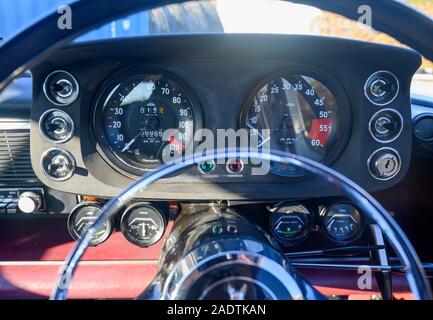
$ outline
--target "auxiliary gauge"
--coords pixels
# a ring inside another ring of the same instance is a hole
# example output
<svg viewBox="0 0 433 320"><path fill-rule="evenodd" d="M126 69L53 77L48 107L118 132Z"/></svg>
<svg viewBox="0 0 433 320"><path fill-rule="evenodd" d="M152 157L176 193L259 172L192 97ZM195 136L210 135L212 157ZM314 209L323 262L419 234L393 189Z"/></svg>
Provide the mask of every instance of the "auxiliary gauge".
<svg viewBox="0 0 433 320"><path fill-rule="evenodd" d="M80 239L83 234L89 229L96 219L98 215L101 211L102 206L99 202L91 201L87 201L79 204L72 210L69 216L68 221L68 230L72 238L76 240ZM107 221L96 231L89 245L95 246L100 244L106 240L109 236L112 230L112 225L111 221Z"/></svg>
<svg viewBox="0 0 433 320"><path fill-rule="evenodd" d="M311 215L307 208L300 204L286 204L274 208L270 220L270 229L272 234L276 239L279 242L285 245L292 245L306 239L311 230Z"/></svg>
<svg viewBox="0 0 433 320"><path fill-rule="evenodd" d="M145 203L136 203L128 208L124 213L121 219L121 228L123 233L127 240L136 245L142 247L147 247L154 244L160 240L164 233L166 224L166 220L163 214L157 208Z"/></svg>
<svg viewBox="0 0 433 320"><path fill-rule="evenodd" d="M322 218L324 231L328 237L338 244L344 244L355 241L362 233L364 225L363 218L359 210L349 203L340 202L332 205L323 211Z"/></svg>

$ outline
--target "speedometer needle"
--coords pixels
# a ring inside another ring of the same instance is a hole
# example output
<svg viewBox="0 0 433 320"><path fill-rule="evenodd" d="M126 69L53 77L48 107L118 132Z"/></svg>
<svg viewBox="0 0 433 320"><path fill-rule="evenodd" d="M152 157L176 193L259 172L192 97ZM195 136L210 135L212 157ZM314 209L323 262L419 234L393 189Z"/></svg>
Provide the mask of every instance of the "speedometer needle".
<svg viewBox="0 0 433 320"><path fill-rule="evenodd" d="M123 152L127 151L130 147L137 139L143 132L143 129L141 129L139 133L131 140L127 143L126 143L124 147L124 148L120 151Z"/></svg>

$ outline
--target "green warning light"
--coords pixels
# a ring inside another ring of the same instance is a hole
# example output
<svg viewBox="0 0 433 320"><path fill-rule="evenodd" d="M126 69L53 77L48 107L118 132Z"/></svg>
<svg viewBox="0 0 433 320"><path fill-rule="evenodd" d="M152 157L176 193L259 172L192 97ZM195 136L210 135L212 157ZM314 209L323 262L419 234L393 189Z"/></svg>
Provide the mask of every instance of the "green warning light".
<svg viewBox="0 0 433 320"><path fill-rule="evenodd" d="M215 162L211 160L212 161L206 161L198 164L198 170L203 174L207 174L211 172L215 169Z"/></svg>

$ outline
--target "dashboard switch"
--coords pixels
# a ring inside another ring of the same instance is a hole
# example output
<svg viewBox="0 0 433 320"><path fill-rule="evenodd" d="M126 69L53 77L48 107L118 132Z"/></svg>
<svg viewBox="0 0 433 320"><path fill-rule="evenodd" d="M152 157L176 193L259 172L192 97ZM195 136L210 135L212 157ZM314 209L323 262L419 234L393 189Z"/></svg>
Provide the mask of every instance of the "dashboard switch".
<svg viewBox="0 0 433 320"><path fill-rule="evenodd" d="M75 161L70 153L61 149L53 148L46 151L42 157L41 163L44 173L51 179L57 181L63 181L67 180L74 174L75 170Z"/></svg>
<svg viewBox="0 0 433 320"><path fill-rule="evenodd" d="M31 213L35 212L41 207L42 201L40 195L37 194L33 192L25 192L20 195L18 202L18 207L21 212L26 213Z"/></svg>
<svg viewBox="0 0 433 320"><path fill-rule="evenodd" d="M378 150L371 155L368 161L369 168L371 175L375 178L379 180L388 180L394 177L399 172L401 165L401 159L397 151L393 149L389 148L384 148Z"/></svg>
<svg viewBox="0 0 433 320"><path fill-rule="evenodd" d="M364 92L365 95L368 100L375 105L381 106L386 105L392 102L397 96L399 92L399 82L397 77L392 73L388 71L378 71L371 75L365 83Z"/></svg>

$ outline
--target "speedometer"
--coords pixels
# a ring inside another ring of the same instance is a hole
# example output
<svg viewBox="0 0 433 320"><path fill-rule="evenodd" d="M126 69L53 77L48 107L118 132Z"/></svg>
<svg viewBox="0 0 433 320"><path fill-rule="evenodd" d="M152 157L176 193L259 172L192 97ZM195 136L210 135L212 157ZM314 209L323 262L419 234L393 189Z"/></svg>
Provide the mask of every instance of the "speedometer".
<svg viewBox="0 0 433 320"><path fill-rule="evenodd" d="M137 68L128 68L113 77L104 88L99 96L94 115L94 123L96 135L104 156L118 168L127 173L138 176L162 164L164 159L181 156L193 142L193 131L201 126L201 115L197 100L193 96L192 92L178 79L173 75L162 72L137 71ZM169 133L168 137L163 135Z"/></svg>
<svg viewBox="0 0 433 320"><path fill-rule="evenodd" d="M247 99L241 117L241 127L250 129L252 134L259 135L259 146L269 142L270 150L276 150L298 154L319 162L329 163L342 146L342 133L350 120L347 100L335 82L325 75L303 69L301 70L290 70L270 77L259 83ZM270 169L272 173L282 176L291 177L301 177L307 173L289 164L271 163ZM265 128L269 131L267 136L261 134Z"/></svg>

